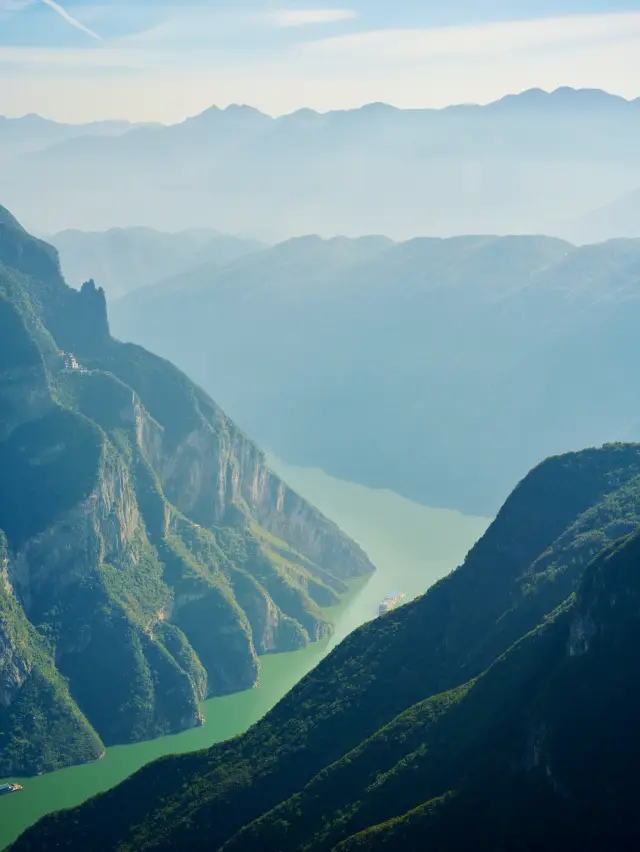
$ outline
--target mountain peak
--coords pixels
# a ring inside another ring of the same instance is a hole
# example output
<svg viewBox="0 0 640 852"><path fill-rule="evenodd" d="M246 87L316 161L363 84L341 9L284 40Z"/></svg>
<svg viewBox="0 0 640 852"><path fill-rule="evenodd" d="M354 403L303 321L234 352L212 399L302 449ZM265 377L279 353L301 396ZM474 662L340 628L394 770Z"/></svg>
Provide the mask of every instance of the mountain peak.
<svg viewBox="0 0 640 852"><path fill-rule="evenodd" d="M54 265L55 251L26 234L0 226L0 660L0 778L29 775L99 758L107 741L127 743L193 727L204 721L198 705L206 697L241 691L257 684L260 654L297 650L330 634L330 620L322 612L348 591L347 580L374 572L364 552L267 469L263 454L205 394L169 363L132 344L120 343L109 336L104 291L88 278L79 291L68 287ZM26 548L35 565L47 563L50 572L37 578L19 568ZM27 600L44 619L32 625L21 602ZM85 631L82 648L67 641L81 624ZM56 612L54 643L48 614ZM3 207L2 219L14 224ZM6 845L3 823L0 846ZM21 733L29 725L29 741Z"/></svg>
<svg viewBox="0 0 640 852"><path fill-rule="evenodd" d="M398 112L399 108L388 103L379 101L377 102L373 102L362 105L358 110L361 113L376 113L374 114L386 113L385 114Z"/></svg>
<svg viewBox="0 0 640 852"><path fill-rule="evenodd" d="M0 205L0 226L4 226L18 232L25 233L24 229L17 219L12 215L8 209Z"/></svg>
<svg viewBox="0 0 640 852"><path fill-rule="evenodd" d="M539 88L532 88L516 94L509 94L487 106L496 108L520 106L525 108L534 107L584 108L590 109L628 106L630 102L621 96L599 89L577 88L563 86L550 91Z"/></svg>
<svg viewBox="0 0 640 852"><path fill-rule="evenodd" d="M256 108L248 104L232 103L222 110L227 114L238 115L266 115Z"/></svg>
<svg viewBox="0 0 640 852"><path fill-rule="evenodd" d="M202 112L187 119L185 123L196 123L200 124L219 120L223 118L232 118L237 120L260 121L274 121L271 117L256 108L246 104L237 104L233 103L223 108L213 105Z"/></svg>
<svg viewBox="0 0 640 852"><path fill-rule="evenodd" d="M628 105L630 102L622 96L608 92L604 90L595 88L575 88L564 86L556 89L551 92L549 96L552 100L570 102L586 106L609 105Z"/></svg>
<svg viewBox="0 0 640 852"><path fill-rule="evenodd" d="M57 251L51 246L30 235L7 209L0 205L0 263L27 275L39 276L46 280L51 276L57 277L59 273L59 267Z"/></svg>

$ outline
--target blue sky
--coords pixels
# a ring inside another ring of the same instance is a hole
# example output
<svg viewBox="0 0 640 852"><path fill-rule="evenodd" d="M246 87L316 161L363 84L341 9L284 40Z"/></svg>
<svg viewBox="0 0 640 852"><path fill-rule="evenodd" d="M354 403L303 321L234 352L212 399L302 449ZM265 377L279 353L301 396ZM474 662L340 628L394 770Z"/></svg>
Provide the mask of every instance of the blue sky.
<svg viewBox="0 0 640 852"><path fill-rule="evenodd" d="M0 113L18 115L33 111L63 120L79 121L119 117L144 120L175 121L215 103L245 102L277 115L307 105L318 109L345 108L380 100L403 106L441 106L452 102L485 101L535 85L550 89L560 85L600 87L631 97L640 95L640 0L447 0L345 0L341 2L278 2L274 0L202 0L184 3L150 0L95 2L79 0L0 0Z"/></svg>

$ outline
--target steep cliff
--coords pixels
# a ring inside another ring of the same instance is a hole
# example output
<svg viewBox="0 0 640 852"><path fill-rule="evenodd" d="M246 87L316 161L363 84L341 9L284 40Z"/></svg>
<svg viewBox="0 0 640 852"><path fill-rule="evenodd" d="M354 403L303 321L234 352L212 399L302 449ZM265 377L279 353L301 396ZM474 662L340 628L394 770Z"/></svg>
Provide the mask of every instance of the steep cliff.
<svg viewBox="0 0 640 852"><path fill-rule="evenodd" d="M6 774L51 770L72 762L93 760L101 755L103 748L99 738L71 697L66 683L57 671L47 644L28 621L17 600L8 577L9 555L5 537L0 530L0 765Z"/></svg>
<svg viewBox="0 0 640 852"><path fill-rule="evenodd" d="M46 848L102 851L226 849L230 852L328 852L335 849L546 850L633 849L639 843L633 770L640 748L636 720L640 705L637 670L640 585L640 445L612 445L550 459L537 467L516 488L489 529L460 567L414 602L357 630L245 735L201 753L166 759L144 768L124 784L69 813L47 817L15 844L15 852Z"/></svg>
<svg viewBox="0 0 640 852"><path fill-rule="evenodd" d="M323 610L347 590L346 580L372 572L373 566L358 547L268 470L263 456L210 399L173 366L138 347L117 343L109 334L104 293L91 281L75 292L62 281L55 251L26 233L8 213L0 208L0 528L3 532L0 641L0 776L37 771L96 757L104 746L177 731L201 722L200 700L253 686L259 677L259 654L298 648L325 635L332 628ZM65 737L44 721L26 737L18 720L20 704L26 702L33 717L64 719Z"/></svg>

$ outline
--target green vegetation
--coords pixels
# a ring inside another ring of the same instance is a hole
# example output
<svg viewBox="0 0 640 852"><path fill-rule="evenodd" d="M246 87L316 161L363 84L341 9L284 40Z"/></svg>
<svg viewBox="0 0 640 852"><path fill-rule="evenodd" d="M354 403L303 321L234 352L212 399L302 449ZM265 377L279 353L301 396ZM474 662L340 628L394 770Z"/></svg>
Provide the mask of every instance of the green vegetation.
<svg viewBox="0 0 640 852"><path fill-rule="evenodd" d="M259 653L290 650L325 634L329 628L320 607L333 604L347 577L364 575L374 569L362 551L267 470L261 453L206 395L172 365L135 346L120 344L109 336L104 295L90 280L77 292L63 282L55 250L29 235L0 207L0 590L0 777L43 771L98 757L105 746L175 732L200 723L200 701L255 685L259 674Z"/></svg>
<svg viewBox="0 0 640 852"><path fill-rule="evenodd" d="M498 849L567 849L633 848L638 845L632 768L640 754L636 725L640 532L640 445L613 444L547 459L520 483L463 564L416 601L358 629L246 734L205 752L161 760L75 811L49 816L15 843L16 852L47 849L131 852L142 849L307 852L432 848L445 850ZM198 724L200 699L250 687L259 675L259 654L300 647L331 629L321 608L334 604L348 580L372 570L363 552L266 469L261 453L205 394L169 363L108 337L103 293L90 283L78 293L65 288L52 253L0 214L0 323L12 342L0 350L0 393L10 402L0 441L0 775L36 772L99 757L105 744L129 742ZM80 365L75 369L57 351L71 348Z"/></svg>
<svg viewBox="0 0 640 852"><path fill-rule="evenodd" d="M640 445L615 445L547 459L520 483L463 564L416 601L360 628L307 676L270 713L244 735L202 753L164 759L146 767L122 785L70 812L47 817L16 843L15 852L42 848L133 851L205 849L325 852L335 849L469 849L470 838L478 850L556 848L569 849L634 848L636 841L633 769L640 747L635 721L640 704L636 673L639 627L637 603L640 592Z"/></svg>
<svg viewBox="0 0 640 852"><path fill-rule="evenodd" d="M0 356L5 370L9 371L17 368L35 366L40 366L41 356L37 346L30 336L20 315L6 297L0 293Z"/></svg>
<svg viewBox="0 0 640 852"><path fill-rule="evenodd" d="M9 438L0 445L0 464L3 474L0 484L0 525L5 531L12 549L17 550L30 538L43 531L88 496L96 486L102 451L102 434L100 429L80 415L55 406L49 414L37 420L25 423L13 430Z"/></svg>
<svg viewBox="0 0 640 852"><path fill-rule="evenodd" d="M50 771L73 762L94 760L102 754L103 747L99 738L70 696L67 685L56 669L45 642L28 621L13 594L8 581L7 569L9 553L5 536L0 532L0 775L4 777L26 772L33 774L44 771Z"/></svg>

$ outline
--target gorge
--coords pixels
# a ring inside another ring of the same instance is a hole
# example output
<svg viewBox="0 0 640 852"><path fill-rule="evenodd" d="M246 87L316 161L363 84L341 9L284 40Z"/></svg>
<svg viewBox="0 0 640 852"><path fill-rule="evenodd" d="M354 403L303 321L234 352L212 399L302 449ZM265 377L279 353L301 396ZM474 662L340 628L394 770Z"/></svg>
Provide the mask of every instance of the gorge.
<svg viewBox="0 0 640 852"><path fill-rule="evenodd" d="M407 601L421 593L462 561L465 554L489 523L488 519L467 517L452 511L428 509L389 492L376 491L331 478L319 471L291 468L273 457L268 457L269 466L301 495L309 500L364 548L377 567L376 573L364 581L357 581L352 593L329 614L336 627L332 636L299 651L262 657L259 687L225 697L206 700L203 709L207 724L178 734L131 745L108 748L104 760L19 781L25 788L22 796L0 798L0 849L17 839L18 835L47 813L79 804L91 796L110 788L147 763L165 755L198 750L240 733L257 721L299 680L350 632L374 616L379 602L389 590L398 586L407 594Z"/></svg>
<svg viewBox="0 0 640 852"><path fill-rule="evenodd" d="M302 648L331 634L327 612L348 590L348 581L370 575L375 568L362 550L268 469L263 454L207 396L172 365L136 346L122 344L110 337L104 295L90 280L77 292L63 282L55 249L27 234L7 210L0 210L0 776L30 775L100 758L106 747L174 733L201 723L200 704L204 699L248 689L258 681L261 655Z"/></svg>

